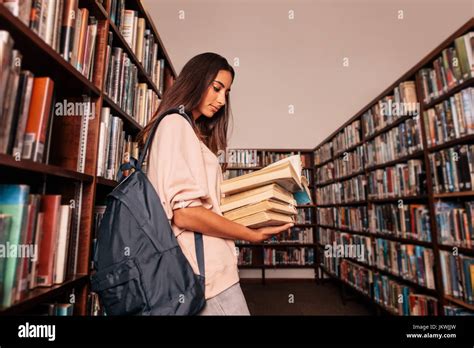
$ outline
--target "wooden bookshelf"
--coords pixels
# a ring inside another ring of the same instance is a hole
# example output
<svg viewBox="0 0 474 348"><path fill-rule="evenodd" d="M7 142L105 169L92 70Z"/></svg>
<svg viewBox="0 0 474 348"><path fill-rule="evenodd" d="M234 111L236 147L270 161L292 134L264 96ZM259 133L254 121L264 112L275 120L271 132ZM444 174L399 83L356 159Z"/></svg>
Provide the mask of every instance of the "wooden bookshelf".
<svg viewBox="0 0 474 348"><path fill-rule="evenodd" d="M447 295L444 292L441 269L440 250L452 251L453 246L457 248L460 254L474 256L474 249L440 244L438 240L438 232L435 203L441 200L461 201L474 197L474 191L466 191L434 194L429 154L457 145L474 143L474 135L469 135L434 146L428 147L424 119L426 110L448 99L464 89L474 86L473 77L467 79L428 103L423 102L422 89L422 82L418 74L421 68L431 67L434 60L439 57L444 49L453 46L454 39L474 30L474 18L471 19L428 54L414 66L383 91L352 117L314 148L315 152L331 142L336 136L355 121L360 121L360 135L363 141L335 154L333 148L329 158L315 165L315 170L322 167L335 160L345 153L353 150L359 145L365 146L369 142L398 126L413 117L420 117L421 135L423 149L386 163L373 165L368 167L366 162L364 168L356 173L324 182L314 181L316 189L328 185L346 180L361 174L365 175L366 182L368 182L368 175L372 171L405 162L411 159L418 159L422 161L426 177L426 188L425 193L409 197L369 198L367 193L367 200L360 204L367 207L367 211L372 204L387 203L397 204L400 199L409 203L422 203L428 208L430 220L431 241L414 240L383 233L360 232L349 229L323 225L318 221L318 227L370 237L374 246L374 238L381 238L407 244L413 244L432 249L434 258L433 272L435 284L435 290L427 289L409 280L393 274L385 270L381 270L376 267L354 262L372 271L381 273L401 283L410 286L413 290L428 294L436 298L438 302L438 313L444 316L444 304L454 304L465 309L474 310L474 306ZM367 136L362 119L364 114L386 96L393 95L394 88L406 81L415 81L417 97L420 106L418 114L401 116L389 124ZM321 265L317 256L320 273L333 278L338 277ZM355 204L317 204L318 207L331 207L350 206ZM337 279L340 281L350 285L342 279Z"/></svg>
<svg viewBox="0 0 474 348"><path fill-rule="evenodd" d="M86 148L85 170L83 174L68 165L59 163L41 163L23 159L19 160L8 154L0 154L0 173L3 183L31 185L33 193L48 193L61 194L65 199L73 198L79 187L82 198L77 255L77 265L75 274L69 274L65 282L49 287L38 287L28 291L22 299L5 308L0 309L0 315L20 315L33 312L44 302L54 303L61 299L65 301L74 292L74 315L86 315L90 288L89 278L93 236L94 208L98 202L103 202L104 198L117 185L117 181L97 176L97 169L100 122L102 107L109 107L113 115L121 118L125 132L134 136L143 128L132 115L128 114L105 93L105 82L106 64L105 57L108 33L112 32L113 38L112 47L122 47L138 70L138 83L144 83L162 99L160 88L155 84L126 42L117 27L111 22L111 0L79 0L79 8L86 8L98 21L98 26L104 26L102 32L98 29L95 47L96 62L93 79L89 80L38 35L0 4L0 30L8 31L14 41L14 49L19 50L22 55L22 70L30 70L35 76L49 76L54 82L54 90L59 98L69 98L78 97L84 94L90 97L96 111L95 116L89 121ZM158 46L158 59L165 59L163 91L176 79L176 73L153 22L144 8L140 0L125 0L125 8L137 11L139 17L145 18L146 28L150 29ZM79 149L71 143L64 143L64 149L72 155L77 155ZM54 154L56 148L50 148L50 153ZM106 45L98 45L101 39ZM91 80L103 82L97 84Z"/></svg>
<svg viewBox="0 0 474 348"><path fill-rule="evenodd" d="M271 243L237 243L236 246L240 248L251 248L253 255L252 259L253 263L252 265L245 264L239 265L239 269L260 269L262 273L261 281L265 284L266 278L265 270L272 269L314 269L316 278L316 263L309 265L265 265L263 261L265 249L272 248L274 249L297 248L303 247L312 249L315 254L316 244L314 243L273 242ZM257 165L249 165L245 163L229 163L226 167L226 171L231 170L248 170L250 171L262 169L266 166L262 158L269 153L275 153L287 156L292 154L300 154L305 156L311 162L302 167L306 170L307 168L313 179L314 177L313 171L314 165L313 158L311 149L236 149L232 148L227 150L227 158L230 151L234 150L239 151L256 151L259 160ZM315 237L314 231L315 223L315 204L298 206L296 207L300 209L305 208L312 209L312 221L308 224L295 223L294 228L311 228L313 232L313 242ZM312 199L315 203L314 193ZM313 260L316 260L315 255Z"/></svg>

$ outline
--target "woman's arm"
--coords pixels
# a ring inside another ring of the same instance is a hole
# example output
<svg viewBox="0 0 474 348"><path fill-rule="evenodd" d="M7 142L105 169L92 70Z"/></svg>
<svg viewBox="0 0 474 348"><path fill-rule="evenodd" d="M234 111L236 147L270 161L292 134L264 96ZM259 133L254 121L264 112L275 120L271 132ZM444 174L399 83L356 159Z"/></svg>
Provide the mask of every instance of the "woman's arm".
<svg viewBox="0 0 474 348"><path fill-rule="evenodd" d="M252 229L231 221L212 211L201 206L178 209L174 210L173 223L180 228L191 231L197 231L207 235L236 240L234 239L245 240L251 242L261 242L269 238L273 235L283 232L293 226L292 223L280 226L267 227L256 229Z"/></svg>

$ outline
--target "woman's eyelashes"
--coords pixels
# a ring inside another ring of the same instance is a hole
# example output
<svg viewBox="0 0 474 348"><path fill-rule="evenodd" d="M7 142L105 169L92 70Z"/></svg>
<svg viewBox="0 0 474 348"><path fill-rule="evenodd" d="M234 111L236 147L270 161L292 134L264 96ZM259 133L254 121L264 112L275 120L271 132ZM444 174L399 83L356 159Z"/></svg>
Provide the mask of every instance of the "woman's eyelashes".
<svg viewBox="0 0 474 348"><path fill-rule="evenodd" d="M221 88L214 86L213 87L215 91L215 92L219 92L222 88ZM227 96L229 96L229 91L228 91L224 94Z"/></svg>

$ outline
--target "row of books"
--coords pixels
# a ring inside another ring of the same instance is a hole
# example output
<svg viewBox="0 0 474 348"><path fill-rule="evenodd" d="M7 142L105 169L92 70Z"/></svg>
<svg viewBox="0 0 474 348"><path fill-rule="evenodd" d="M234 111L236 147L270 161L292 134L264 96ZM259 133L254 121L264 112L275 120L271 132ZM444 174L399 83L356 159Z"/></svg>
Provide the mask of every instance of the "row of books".
<svg viewBox="0 0 474 348"><path fill-rule="evenodd" d="M428 206L423 204L375 204L370 206L368 211L369 227L369 232L386 234L406 239L413 239L430 242L431 239L430 216Z"/></svg>
<svg viewBox="0 0 474 348"><path fill-rule="evenodd" d="M474 88L470 87L455 94L449 98L429 109L424 112L424 122L425 132L427 136L427 144L429 147L439 145L452 140L474 133Z"/></svg>
<svg viewBox="0 0 474 348"><path fill-rule="evenodd" d="M290 265L307 266L314 264L314 248L298 247L289 247L282 250L281 249L267 248L264 249L264 264L267 266Z"/></svg>
<svg viewBox="0 0 474 348"><path fill-rule="evenodd" d="M273 236L265 242L270 243L300 243L309 244L313 243L313 228L292 227L290 230L277 235L278 236Z"/></svg>
<svg viewBox="0 0 474 348"><path fill-rule="evenodd" d="M252 248L244 247L242 247L238 249L238 265L241 266L250 266L254 264L254 260L253 255L254 252L259 252Z"/></svg>
<svg viewBox="0 0 474 348"><path fill-rule="evenodd" d="M297 214L295 217L297 225L298 224L312 224L313 222L313 216L314 212L313 208L298 208L297 210Z"/></svg>
<svg viewBox="0 0 474 348"><path fill-rule="evenodd" d="M413 289L396 281L385 275L373 272L373 296L375 301L392 312L398 315L409 316L434 316L438 315L438 300L432 296L414 293Z"/></svg>
<svg viewBox="0 0 474 348"><path fill-rule="evenodd" d="M119 29L121 34L136 57L143 67L146 74L150 76L154 84L158 87L161 94L163 93L163 84L165 63L165 59L159 58L161 56L160 47L151 28L147 28L145 18L139 16L138 11L127 9L125 0L111 0L111 12L110 16L111 20Z"/></svg>
<svg viewBox="0 0 474 348"><path fill-rule="evenodd" d="M432 173L433 191L435 194L451 192L468 191L472 190L474 183L474 145L458 145L429 154L429 159Z"/></svg>
<svg viewBox="0 0 474 348"><path fill-rule="evenodd" d="M327 226L343 228L349 229L353 231L366 231L368 228L367 206L355 207L344 207L327 207L329 208L318 207L317 210L318 223L322 225Z"/></svg>
<svg viewBox="0 0 474 348"><path fill-rule="evenodd" d="M334 172L332 176L336 179L359 172L365 168L364 164L365 164L364 150L364 146L359 146L354 150L350 152L346 152L343 156L335 159L334 162Z"/></svg>
<svg viewBox="0 0 474 348"><path fill-rule="evenodd" d="M307 168L303 168L301 174L305 177L309 187L313 185L313 174L312 170Z"/></svg>
<svg viewBox="0 0 474 348"><path fill-rule="evenodd" d="M426 193L426 175L423 166L423 160L410 160L406 163L400 163L393 166L375 170L369 173L367 177L368 197L370 199L378 199L400 197L407 197L417 195L422 195Z"/></svg>
<svg viewBox="0 0 474 348"><path fill-rule="evenodd" d="M321 185L333 180L335 177L334 162L330 162L320 167L316 167L315 170L315 174L316 184Z"/></svg>
<svg viewBox="0 0 474 348"><path fill-rule="evenodd" d="M0 258L0 303L1 307L7 307L24 298L28 291L37 287L47 287L65 282L66 276L76 273L72 266L77 255L77 243L69 241L76 241L79 233L74 227L73 217L75 206L70 202L64 203L66 198L59 195L47 194L43 195L31 193L30 187L26 185L11 185L1 184L0 189L0 250L2 254Z"/></svg>
<svg viewBox="0 0 474 348"><path fill-rule="evenodd" d="M416 93L415 81L406 81L399 84L393 91L393 95L387 95L377 102L362 115L362 124L364 137L368 137L390 125L391 124L401 117L417 115L418 114L419 106Z"/></svg>
<svg viewBox="0 0 474 348"><path fill-rule="evenodd" d="M314 151L314 161L315 165L318 165L331 159L333 155L332 152L332 142L328 142L323 145Z"/></svg>
<svg viewBox="0 0 474 348"><path fill-rule="evenodd" d="M384 270L401 277L412 281L433 290L435 287L433 270L434 258L433 252L431 249L416 245L406 244L379 238L375 238L375 257L377 268Z"/></svg>
<svg viewBox="0 0 474 348"><path fill-rule="evenodd" d="M87 95L79 97L60 100L55 95L54 81L48 77L35 77L29 70L21 70L21 57L18 51L9 49L2 45L0 39L0 51L9 63L0 67L0 84L4 84L5 90L0 90L0 105L4 116L0 121L0 153L12 155L18 161L24 159L55 164L73 170L84 172L87 146L85 146L87 140L89 120L95 116L95 105ZM8 32L0 31L0 38L10 39ZM11 68L9 76L4 73ZM51 154L49 148L53 149Z"/></svg>
<svg viewBox="0 0 474 348"><path fill-rule="evenodd" d="M106 66L104 92L127 114L136 120L141 126L145 126L151 118L158 107L160 103L160 99L153 89L149 88L146 83L140 83L138 79L139 75L138 68L130 59L127 53L120 47L113 47L113 34L109 31L106 59Z"/></svg>
<svg viewBox="0 0 474 348"><path fill-rule="evenodd" d="M412 154L423 149L423 146L421 132L421 124L420 117L418 116L413 118L408 119L404 122L384 133L378 136L364 145L365 161L366 167L369 168L372 166L383 164Z"/></svg>
<svg viewBox="0 0 474 348"><path fill-rule="evenodd" d="M131 157L138 158L138 144L132 140L132 136L126 133L123 129L123 121L122 119L111 114L110 108L106 107L102 107L101 117L99 143L97 165L97 175L111 180L117 180L117 176L120 170L120 166L124 163L128 163ZM126 175L127 177L127 173L122 173Z"/></svg>
<svg viewBox="0 0 474 348"><path fill-rule="evenodd" d="M436 220L438 235L438 242L441 244L459 246L469 248L473 248L474 232L474 201L458 202L446 202L440 201L435 203Z"/></svg>
<svg viewBox="0 0 474 348"><path fill-rule="evenodd" d="M474 40L474 32L470 32L454 40L454 45L443 50L440 56L433 61L432 67L421 69L418 73L421 83L422 88L421 95L422 93L424 103L428 103L433 100L443 95L461 83L474 76L473 54Z"/></svg>
<svg viewBox="0 0 474 348"><path fill-rule="evenodd" d="M74 305L70 303L44 303L40 305L40 311L37 315L56 316L72 316L74 311Z"/></svg>
<svg viewBox="0 0 474 348"><path fill-rule="evenodd" d="M367 183L364 175L360 175L344 181L331 184L316 189L316 195L318 204L325 205L347 203L353 203L362 201L366 199L366 189Z"/></svg>
<svg viewBox="0 0 474 348"><path fill-rule="evenodd" d="M463 255L453 255L453 252L449 251L440 251L440 260L442 275L444 291L445 294L464 301L465 303L474 304L474 258Z"/></svg>
<svg viewBox="0 0 474 348"><path fill-rule="evenodd" d="M2 0L3 4L16 16L50 46L83 75L88 79L92 80L94 68L98 26L98 21L94 16L90 16L88 8L78 8L78 0L34 0L16 1Z"/></svg>
<svg viewBox="0 0 474 348"><path fill-rule="evenodd" d="M332 148L335 156L336 155L340 154L349 148L361 142L361 127L360 120L356 120L342 130L333 138L332 143Z"/></svg>

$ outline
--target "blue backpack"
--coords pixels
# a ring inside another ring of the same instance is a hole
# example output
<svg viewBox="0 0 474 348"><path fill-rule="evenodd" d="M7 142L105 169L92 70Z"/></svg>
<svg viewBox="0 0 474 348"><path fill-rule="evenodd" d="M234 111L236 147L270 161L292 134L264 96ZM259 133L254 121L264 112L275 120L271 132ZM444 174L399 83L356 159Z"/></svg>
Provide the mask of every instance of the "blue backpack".
<svg viewBox="0 0 474 348"><path fill-rule="evenodd" d="M173 232L158 195L141 168L149 147L160 122L166 115L179 113L191 123L189 116L177 109L171 109L160 115L150 133L138 161L132 158L126 169L135 168L134 172L121 181L107 197L106 209L99 228L94 256L94 264L97 272L91 276L91 289L98 294L107 315L195 315L205 306L204 288L204 276L205 272L202 234L195 233L196 252L200 275L195 274L190 264L181 249Z"/></svg>

